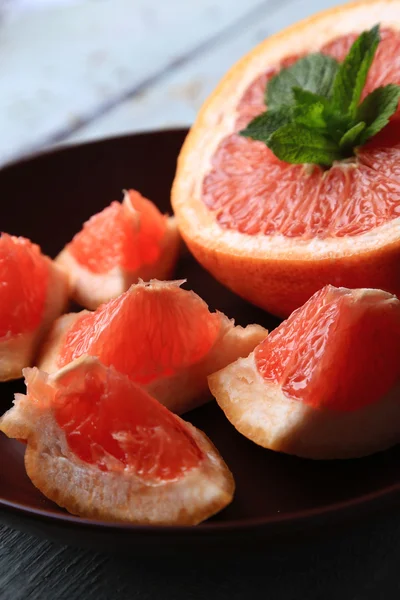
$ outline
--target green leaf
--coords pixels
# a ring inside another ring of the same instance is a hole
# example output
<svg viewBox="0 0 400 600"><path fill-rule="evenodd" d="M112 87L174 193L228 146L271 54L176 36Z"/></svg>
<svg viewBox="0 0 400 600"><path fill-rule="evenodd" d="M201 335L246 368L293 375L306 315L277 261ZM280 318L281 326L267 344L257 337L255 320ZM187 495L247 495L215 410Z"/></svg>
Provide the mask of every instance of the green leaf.
<svg viewBox="0 0 400 600"><path fill-rule="evenodd" d="M336 109L343 113L348 113L354 117L365 84L369 69L371 65L380 39L378 24L370 30L363 32L355 41L345 59L341 64L336 75L333 87L333 104Z"/></svg>
<svg viewBox="0 0 400 600"><path fill-rule="evenodd" d="M329 132L329 124L331 117L331 104L330 100L322 96L303 89L296 87L292 89L296 104L293 110L294 118L296 122L304 124L312 128L315 128L323 130L327 133ZM303 114L306 119L303 119ZM307 121L307 116L309 120Z"/></svg>
<svg viewBox="0 0 400 600"><path fill-rule="evenodd" d="M306 127L300 124L291 123L282 127L273 133L270 137L267 145L279 159L294 164L311 163L323 165L330 165L341 157L338 145L321 132Z"/></svg>
<svg viewBox="0 0 400 600"><path fill-rule="evenodd" d="M281 107L283 105L291 105L295 104L295 97L293 91L294 87L300 88L328 98L331 95L333 84L338 68L338 64L336 60L329 56L318 53L312 54L300 59L290 67L282 69L279 73L272 78L267 85L265 100L269 109Z"/></svg>
<svg viewBox="0 0 400 600"><path fill-rule="evenodd" d="M310 91L297 87L293 87L293 94L295 101L296 105L313 105L318 103L322 103L325 107L329 103L328 99L325 97Z"/></svg>
<svg viewBox="0 0 400 600"><path fill-rule="evenodd" d="M266 111L257 117L243 130L238 133L242 136L246 137L266 143L271 135L277 130L286 125L292 122L304 125L311 129L326 130L326 124L322 116L325 105L318 101L313 104L305 105L296 105L292 107L283 107Z"/></svg>
<svg viewBox="0 0 400 600"><path fill-rule="evenodd" d="M367 139L375 135L389 122L389 118L396 112L400 98L400 85L389 84L386 86L377 88L370 94L366 97L357 110L357 120L365 121L367 126L360 139L360 144L365 143Z"/></svg>
<svg viewBox="0 0 400 600"><path fill-rule="evenodd" d="M324 114L324 118L327 124L327 131L330 137L334 140L339 144L340 141L345 133L351 128L355 121L348 115L340 113L332 108L331 106L325 108Z"/></svg>
<svg viewBox="0 0 400 600"><path fill-rule="evenodd" d="M299 104L293 107L292 111L293 117L293 122L304 125L311 129L326 130L326 122L323 116L324 110L324 103L317 101L312 104Z"/></svg>
<svg viewBox="0 0 400 600"><path fill-rule="evenodd" d="M254 140L261 141L265 143L267 142L271 134L284 125L290 122L291 118L291 113L286 106L273 110L269 110L256 117L245 129L239 132L240 136L248 137Z"/></svg>
<svg viewBox="0 0 400 600"><path fill-rule="evenodd" d="M346 132L342 137L339 142L339 146L341 150L346 151L351 151L357 145L360 138L360 134L365 130L366 124L365 122L361 121L348 130Z"/></svg>

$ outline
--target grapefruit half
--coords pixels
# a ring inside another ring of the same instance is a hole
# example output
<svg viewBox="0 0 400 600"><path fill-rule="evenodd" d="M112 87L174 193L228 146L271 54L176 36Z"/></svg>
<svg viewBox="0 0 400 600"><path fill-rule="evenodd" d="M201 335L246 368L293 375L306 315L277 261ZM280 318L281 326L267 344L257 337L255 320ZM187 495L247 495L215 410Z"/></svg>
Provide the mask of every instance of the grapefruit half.
<svg viewBox="0 0 400 600"><path fill-rule="evenodd" d="M27 395L16 394L14 405L0 420L0 428L7 436L27 441L25 464L28 475L36 487L47 497L74 514L91 518L142 524L183 525L196 524L214 514L231 502L234 490L233 477L215 448L204 434L169 411L129 379L112 368L103 366L97 359L85 357L50 376L35 368L24 370L27 387Z"/></svg>
<svg viewBox="0 0 400 600"><path fill-rule="evenodd" d="M343 60L357 34L381 23L381 41L369 73L364 94L388 83L400 84L400 63L393 58L400 52L400 3L396 0L368 0L334 8L299 23L267 39L236 64L223 79L202 108L182 148L172 192L172 203L182 236L199 262L224 284L246 299L277 315L285 317L325 284L378 288L400 295L400 121L397 114L383 131L357 151L353 159L335 163L326 171L317 166L288 164L275 157L264 143L237 135L253 118L265 111L264 94L267 83L282 67L309 53L322 52Z"/></svg>
<svg viewBox="0 0 400 600"><path fill-rule="evenodd" d="M86 308L93 309L124 292L141 278L147 280L152 278L167 279L171 277L178 255L180 238L174 217L163 216L153 203L134 190L125 191L123 202L113 202L101 212L93 216L84 224L83 228L63 250L56 259L70 274L72 285L72 298Z"/></svg>
<svg viewBox="0 0 400 600"><path fill-rule="evenodd" d="M346 458L364 456L389 447L400 442L400 301L394 296L381 290L336 288L326 285L277 328L246 358L242 358L209 377L210 389L228 418L241 433L261 446L274 450L316 459Z"/></svg>
<svg viewBox="0 0 400 600"><path fill-rule="evenodd" d="M111 365L147 389L149 393L174 412L183 413L210 399L207 383L207 375L225 366L240 356L246 356L267 335L267 331L259 325L250 325L245 328L234 326L234 322L220 312L210 313L207 304L193 292L181 289L181 282L152 282L135 284L126 292L117 298L101 306L94 312L84 311L63 316L55 322L44 344L38 364L39 368L49 373L54 372L84 354L96 356L106 365Z"/></svg>

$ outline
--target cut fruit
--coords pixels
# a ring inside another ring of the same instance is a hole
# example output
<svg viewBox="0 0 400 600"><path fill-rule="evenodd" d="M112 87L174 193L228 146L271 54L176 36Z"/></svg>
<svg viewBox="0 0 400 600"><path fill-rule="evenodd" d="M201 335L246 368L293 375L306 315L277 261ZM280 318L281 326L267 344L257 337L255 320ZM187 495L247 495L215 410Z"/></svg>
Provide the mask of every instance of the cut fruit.
<svg viewBox="0 0 400 600"><path fill-rule="evenodd" d="M180 239L174 217L168 217L161 214L153 203L134 190L125 191L123 202L113 202L101 212L95 215L84 224L83 228L55 259L68 270L72 283L72 298L86 308L93 309L126 291L130 286L141 278L147 280L151 278L167 279L171 276L178 257Z"/></svg>
<svg viewBox="0 0 400 600"><path fill-rule="evenodd" d="M288 164L277 159L264 143L237 135L254 117L265 111L264 90L270 78L301 55L321 51L342 60L358 33L380 22L382 38L369 74L364 94L389 83L400 84L400 62L392 60L400 49L400 3L389 0L373 0L338 7L297 24L263 42L232 68L202 108L186 140L180 155L172 193L172 203L182 236L198 261L219 280L241 296L277 315L286 316L326 284L378 288L400 295L400 175L398 166L400 159L400 122L398 113L381 133L357 151L353 159L335 163L326 171L317 166Z"/></svg>
<svg viewBox="0 0 400 600"><path fill-rule="evenodd" d="M327 286L316 294L277 328L246 358L238 360L208 378L210 389L228 418L241 433L259 445L274 450L316 459L328 459L358 457L380 451L400 442L400 301L394 296L381 290L363 289L352 290Z"/></svg>
<svg viewBox="0 0 400 600"><path fill-rule="evenodd" d="M21 377L23 368L31 365L36 353L38 346L52 323L66 308L69 290L68 277L62 268L54 264L52 260L41 253L39 246L22 237L15 237L3 233L0 238L0 382Z"/></svg>
<svg viewBox="0 0 400 600"><path fill-rule="evenodd" d="M231 502L234 491L233 477L216 449L204 434L169 411L128 378L111 367L106 367L94 358L83 357L51 376L35 368L24 370L28 395L16 394L14 405L0 420L0 429L9 437L27 441L25 464L28 475L36 487L47 497L70 512L84 517L141 524L184 525L196 524L216 513Z"/></svg>
<svg viewBox="0 0 400 600"><path fill-rule="evenodd" d="M44 345L38 365L43 370L49 373L53 372L84 354L96 356L106 365L111 365L147 389L149 393L174 412L183 413L210 399L207 383L207 375L228 364L240 356L246 356L268 333L259 325L250 325L245 328L237 326L222 313L210 313L205 302L194 293L180 288L181 282L166 282L152 281L147 284L142 282L132 286L130 290L91 313L87 311L63 316L55 322Z"/></svg>

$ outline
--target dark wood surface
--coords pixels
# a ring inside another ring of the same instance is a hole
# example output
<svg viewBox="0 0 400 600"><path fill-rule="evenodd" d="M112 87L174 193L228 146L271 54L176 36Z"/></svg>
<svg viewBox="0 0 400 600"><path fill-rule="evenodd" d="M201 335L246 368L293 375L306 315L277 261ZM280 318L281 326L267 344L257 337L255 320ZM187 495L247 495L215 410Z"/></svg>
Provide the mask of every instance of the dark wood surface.
<svg viewBox="0 0 400 600"><path fill-rule="evenodd" d="M339 537L315 541L300 545L291 545L279 552L267 547L265 554L220 556L218 560L188 555L184 562L157 557L157 548L152 558L136 559L128 555L101 554L55 544L0 526L0 600L181 600L250 600L257 597L276 600L389 600L399 598L400 588L400 516L383 522L370 523Z"/></svg>

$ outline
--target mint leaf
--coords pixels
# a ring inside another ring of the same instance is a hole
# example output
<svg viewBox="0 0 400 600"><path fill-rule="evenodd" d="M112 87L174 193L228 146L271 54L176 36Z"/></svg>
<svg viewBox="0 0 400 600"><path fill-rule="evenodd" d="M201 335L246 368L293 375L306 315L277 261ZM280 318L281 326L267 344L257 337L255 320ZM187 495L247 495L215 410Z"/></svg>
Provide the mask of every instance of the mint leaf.
<svg viewBox="0 0 400 600"><path fill-rule="evenodd" d="M331 100L317 94L295 87L293 92L297 105L295 110L299 110L299 104L304 111L304 106L308 107L318 105L318 113L322 104L323 110L318 120L318 124L314 121L312 127L324 129L333 139L339 143L345 132L351 127L353 120L350 116L339 112L333 106ZM297 118L296 122L301 122Z"/></svg>
<svg viewBox="0 0 400 600"><path fill-rule="evenodd" d="M345 151L350 151L350 155L354 146L358 145L360 139L360 135L364 130L366 126L365 122L361 121L355 125L345 133L342 137L339 142L339 146L341 150Z"/></svg>
<svg viewBox="0 0 400 600"><path fill-rule="evenodd" d="M393 84L389 84L386 86L377 88L370 94L366 97L357 110L357 120L361 120L366 122L367 126L360 139L360 144L365 143L367 139L375 135L389 122L389 118L396 112L400 98L400 86Z"/></svg>
<svg viewBox="0 0 400 600"><path fill-rule="evenodd" d="M266 144L271 134L284 125L290 122L291 118L291 112L286 107L282 107L274 110L269 110L256 117L245 129L239 132L240 136L249 137L254 140L265 142Z"/></svg>
<svg viewBox="0 0 400 600"><path fill-rule="evenodd" d="M350 129L354 123L354 119L352 119L349 115L341 113L336 110L330 105L325 107L324 114L324 118L327 124L327 131L332 139L339 143L346 131Z"/></svg>
<svg viewBox="0 0 400 600"><path fill-rule="evenodd" d="M380 40L378 24L369 31L363 32L355 41L351 47L349 52L345 59L341 64L336 75L333 87L333 105L338 111L355 116L358 104L367 78L368 72L373 60L378 45Z"/></svg>
<svg viewBox="0 0 400 600"><path fill-rule="evenodd" d="M323 116L324 110L324 105L320 102L316 102L313 104L300 104L293 107L292 111L293 117L293 121L298 124L302 124L311 129L315 129L326 130L326 122Z"/></svg>
<svg viewBox="0 0 400 600"><path fill-rule="evenodd" d="M295 101L296 105L313 105L317 103L322 103L325 107L328 103L328 99L323 96L307 90L297 87L293 87L293 94Z"/></svg>
<svg viewBox="0 0 400 600"><path fill-rule="evenodd" d="M322 133L315 130L309 129L302 124L291 123L282 127L273 133L270 137L267 145L279 159L294 164L311 163L323 165L331 165L333 161L340 159L341 155L337 144Z"/></svg>
<svg viewBox="0 0 400 600"><path fill-rule="evenodd" d="M265 99L268 109L278 108L284 105L291 105L295 104L295 97L292 88L297 87L328 98L331 94L335 77L338 70L338 64L336 60L329 56L318 53L312 54L300 59L288 68L283 69L269 81L267 85Z"/></svg>
<svg viewBox="0 0 400 600"><path fill-rule="evenodd" d="M239 135L263 142L267 144L269 138L275 131L292 122L301 124L313 129L326 129L326 124L322 116L324 109L324 105L318 100L311 104L299 104L292 107L283 107L266 111L251 121L251 122L245 129L240 131Z"/></svg>

